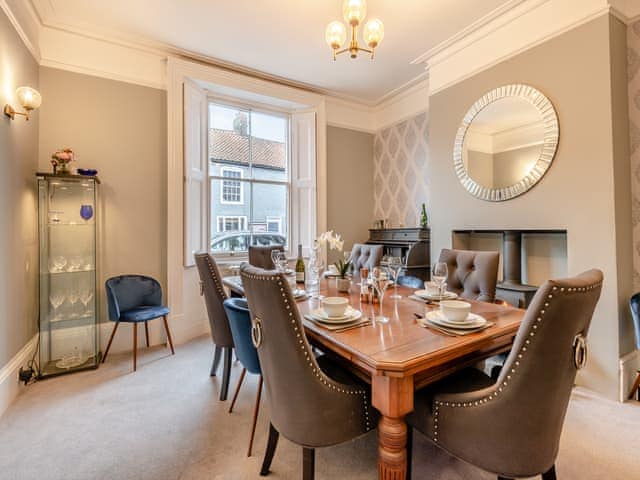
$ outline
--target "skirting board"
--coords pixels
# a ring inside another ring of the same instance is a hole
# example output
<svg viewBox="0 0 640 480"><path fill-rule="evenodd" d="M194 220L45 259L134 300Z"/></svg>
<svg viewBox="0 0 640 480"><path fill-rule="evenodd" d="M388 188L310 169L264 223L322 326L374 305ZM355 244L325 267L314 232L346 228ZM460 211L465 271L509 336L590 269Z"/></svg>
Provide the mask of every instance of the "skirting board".
<svg viewBox="0 0 640 480"><path fill-rule="evenodd" d="M19 382L18 377L19 371L21 367L25 366L32 356L36 346L38 337L37 334L32 337L12 359L0 370L0 418L16 397L26 388Z"/></svg>
<svg viewBox="0 0 640 480"><path fill-rule="evenodd" d="M636 378L637 373L640 368L640 350L634 350L620 359L619 368L619 373L620 377L619 382L620 387L619 398L621 402L627 401L632 385Z"/></svg>

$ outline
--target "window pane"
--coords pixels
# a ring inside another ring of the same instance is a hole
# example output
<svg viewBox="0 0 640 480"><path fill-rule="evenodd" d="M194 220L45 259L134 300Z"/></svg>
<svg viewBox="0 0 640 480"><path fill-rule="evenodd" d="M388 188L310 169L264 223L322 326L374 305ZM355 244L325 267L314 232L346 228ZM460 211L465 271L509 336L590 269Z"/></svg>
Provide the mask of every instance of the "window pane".
<svg viewBox="0 0 640 480"><path fill-rule="evenodd" d="M210 175L221 176L223 166L232 166L247 169L243 178L249 178L249 164L250 160L249 147L250 117L249 112L241 109L213 104L209 104L209 145Z"/></svg>
<svg viewBox="0 0 640 480"><path fill-rule="evenodd" d="M241 254L246 252L250 239L249 224L251 213L251 184L245 180L240 180L235 171L230 177L234 180L211 179L210 193L211 197L211 249L213 253Z"/></svg>
<svg viewBox="0 0 640 480"><path fill-rule="evenodd" d="M252 174L254 179L288 181L287 162L288 121L286 117L278 116L265 113L252 111L250 115L251 133Z"/></svg>
<svg viewBox="0 0 640 480"><path fill-rule="evenodd" d="M288 221L288 189L286 185L278 185L254 183L252 196L253 200L253 219L251 225L251 231L254 232L252 243L259 245L286 244Z"/></svg>

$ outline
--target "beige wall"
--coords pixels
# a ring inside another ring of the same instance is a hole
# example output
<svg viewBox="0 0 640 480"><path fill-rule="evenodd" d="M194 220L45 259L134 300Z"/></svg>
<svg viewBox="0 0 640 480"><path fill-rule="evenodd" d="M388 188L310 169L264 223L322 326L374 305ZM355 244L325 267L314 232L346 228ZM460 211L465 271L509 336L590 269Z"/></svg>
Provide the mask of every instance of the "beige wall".
<svg viewBox="0 0 640 480"><path fill-rule="evenodd" d="M35 174L38 160L38 129L40 112L36 111L28 123L21 115L13 121L1 114L0 120L0 370L22 348L37 331L37 271L38 267L36 218L37 204ZM18 108L14 93L17 87L26 85L39 88L38 65L24 45L4 13L0 9L0 108L9 103Z"/></svg>
<svg viewBox="0 0 640 480"><path fill-rule="evenodd" d="M104 281L111 276L128 273L136 273L154 276L166 287L166 91L49 68L40 68L41 91L45 100L41 110L40 137L40 168L49 170L48 158L50 153L61 147L72 147L78 155L74 167L97 168L102 183L100 193L102 206L101 217L100 273L99 284L102 321L107 321L106 308L102 293ZM120 331L118 336L129 349L130 336ZM159 325L153 325L154 336L159 340ZM101 339L104 347L106 338L103 330Z"/></svg>
<svg viewBox="0 0 640 480"><path fill-rule="evenodd" d="M366 241L373 219L373 177L372 173L373 165L373 134L329 126L327 130L327 176L328 194L327 205L328 229L332 229L342 235L345 242L344 249L349 251L354 243Z"/></svg>
<svg viewBox="0 0 640 480"><path fill-rule="evenodd" d="M619 323L626 307L619 295L623 288L619 274L617 245L624 242L624 228L616 222L615 208L626 208L622 195L616 203L616 192L626 190L614 176L614 151L609 18L603 16L497 65L434 95L430 100L430 122L431 176L438 182L431 182L432 214L432 253L450 245L452 230L474 228L554 228L567 230L567 272L572 275L593 267L604 270L605 282L603 291L590 331L590 362L578 382L613 398L617 398L619 345L618 340ZM452 148L459 123L467 110L481 95L498 86L521 81L538 88L550 98L558 112L561 134L556 160L541 182L526 194L508 202L492 203L476 199L463 190L453 170Z"/></svg>

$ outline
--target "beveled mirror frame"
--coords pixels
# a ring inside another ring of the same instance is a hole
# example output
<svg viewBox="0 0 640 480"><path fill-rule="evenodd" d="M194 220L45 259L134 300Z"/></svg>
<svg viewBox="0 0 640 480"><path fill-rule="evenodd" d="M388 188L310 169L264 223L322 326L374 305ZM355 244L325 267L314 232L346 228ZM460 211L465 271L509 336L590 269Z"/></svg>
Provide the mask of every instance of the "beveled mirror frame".
<svg viewBox="0 0 640 480"><path fill-rule="evenodd" d="M499 87L487 93L475 102L465 115L456 134L453 151L454 169L463 187L472 195L483 200L497 202L509 200L523 194L533 187L543 176L549 168L555 156L559 139L559 124L556 111L550 100L542 93L533 87L522 84L512 84ZM465 136L474 119L485 107L503 98L515 96L528 101L540 112L544 126L544 139L540 155L534 166L529 173L517 183L503 188L490 188L479 184L469 176L463 161L463 148Z"/></svg>

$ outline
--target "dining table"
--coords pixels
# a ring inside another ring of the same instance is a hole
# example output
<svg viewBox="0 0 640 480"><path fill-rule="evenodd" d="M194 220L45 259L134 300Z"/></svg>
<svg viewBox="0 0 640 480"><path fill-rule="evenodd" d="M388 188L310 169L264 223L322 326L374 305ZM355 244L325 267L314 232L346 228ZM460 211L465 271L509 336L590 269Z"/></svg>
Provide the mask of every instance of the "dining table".
<svg viewBox="0 0 640 480"><path fill-rule="evenodd" d="M348 293L338 292L335 279L326 278L320 281L319 295L298 300L296 304L303 320L306 336L311 344L336 359L358 377L371 385L372 404L380 413L378 428L378 479L383 480L399 480L407 477L407 425L404 417L414 410L414 392L489 357L509 350L526 311L508 305L469 300L471 312L486 318L491 326L481 331L466 335L452 335L423 326L417 317L424 317L430 310L439 308L438 303L418 300L414 294L415 290L402 286L397 287L398 298L390 298L393 287L384 295L380 313L380 304L361 302L360 289L355 278ZM347 298L352 307L361 311L371 321L357 328L331 330L305 316L322 305L319 296L338 296ZM244 295L240 276L224 277L223 282L235 295ZM389 320L385 323L375 320L382 313Z"/></svg>

